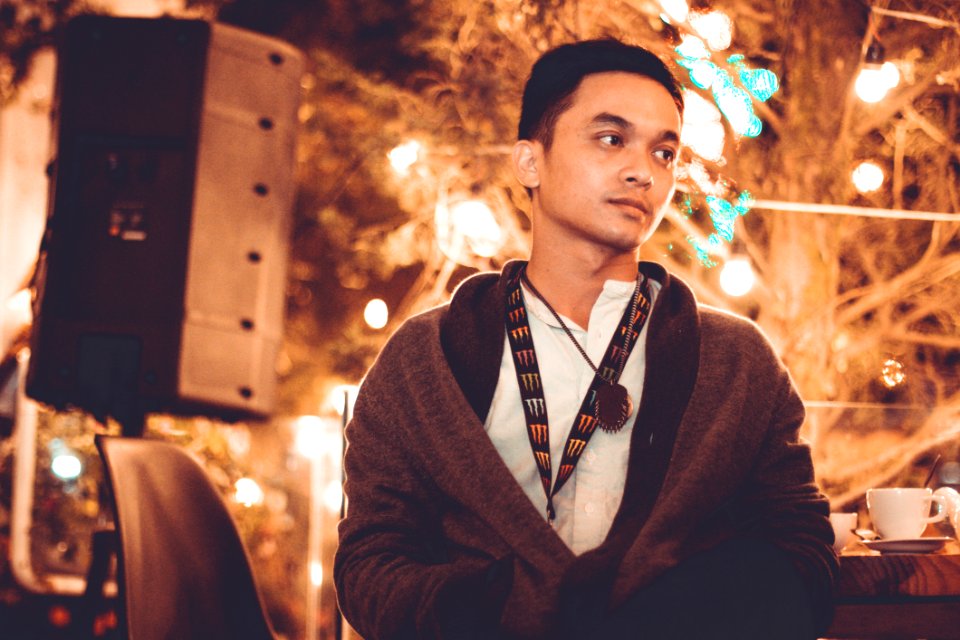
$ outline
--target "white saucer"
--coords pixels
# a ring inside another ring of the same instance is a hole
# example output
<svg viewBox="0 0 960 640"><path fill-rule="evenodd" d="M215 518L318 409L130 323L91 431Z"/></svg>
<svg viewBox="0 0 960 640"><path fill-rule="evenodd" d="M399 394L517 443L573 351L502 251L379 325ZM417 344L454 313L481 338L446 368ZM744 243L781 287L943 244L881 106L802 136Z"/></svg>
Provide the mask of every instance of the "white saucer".
<svg viewBox="0 0 960 640"><path fill-rule="evenodd" d="M923 537L914 539L881 539L861 542L870 549L879 551L882 553L930 553L940 549L949 541L953 539L949 537Z"/></svg>

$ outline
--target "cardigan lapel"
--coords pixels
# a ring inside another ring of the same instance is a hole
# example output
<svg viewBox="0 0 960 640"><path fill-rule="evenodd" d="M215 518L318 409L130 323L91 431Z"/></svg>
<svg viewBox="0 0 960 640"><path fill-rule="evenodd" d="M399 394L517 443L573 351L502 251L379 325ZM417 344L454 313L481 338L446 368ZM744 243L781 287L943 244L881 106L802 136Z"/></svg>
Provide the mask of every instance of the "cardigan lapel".
<svg viewBox="0 0 960 640"><path fill-rule="evenodd" d="M447 363L461 390L458 402L467 404L473 411L464 410L455 435L459 443L453 463L473 471L463 475L463 493L520 555L574 558L573 554L534 508L482 428L497 384L504 343L504 319L507 282L525 263L513 260L505 265L501 275L481 274L465 280L458 288L440 324L440 343ZM640 263L641 272L662 284L651 317L646 346L647 369L637 420L631 438L631 449L623 499L606 541L600 547L577 557L567 573L585 579L599 571L612 574L649 515L665 476L679 424L693 390L698 371L700 344L700 327L696 300L688 287L655 263Z"/></svg>
<svg viewBox="0 0 960 640"><path fill-rule="evenodd" d="M442 389L443 397L436 398L437 404L451 408L458 415L438 437L443 440L433 449L440 458L433 462L449 467L446 481L455 484L455 494L489 523L517 553L541 568L555 567L558 560L569 562L574 556L526 495L488 437L483 426L498 379L505 335L504 319L506 278L495 274L481 274L464 281L455 293L449 307L440 322L438 341L443 350L434 391ZM504 269L504 274L513 273L523 263L511 262ZM457 381L457 385L446 385L441 382L452 377ZM449 371L442 366L445 359Z"/></svg>

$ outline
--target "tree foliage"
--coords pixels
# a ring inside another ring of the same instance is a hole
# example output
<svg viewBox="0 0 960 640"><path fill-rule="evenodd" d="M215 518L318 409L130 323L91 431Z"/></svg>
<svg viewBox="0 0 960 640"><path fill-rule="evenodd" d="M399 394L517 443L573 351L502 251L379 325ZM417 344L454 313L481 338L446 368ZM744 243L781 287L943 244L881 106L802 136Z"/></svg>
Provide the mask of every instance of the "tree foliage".
<svg viewBox="0 0 960 640"><path fill-rule="evenodd" d="M529 204L507 169L522 84L533 60L549 47L578 38L613 36L644 45L668 58L687 27L664 24L658 2L490 1L477 3L412 0L404 4L369 2L355 15L338 2L312 3L314 14L275 31L305 49L311 62L302 113L301 190L291 283L289 403L311 399L314 382L332 374L356 382L373 358L385 335L365 329L358 311L369 296L385 297L393 312L392 327L412 313L443 300L463 276L526 254ZM822 485L841 503L856 499L870 484L905 480L932 450L952 450L958 427L958 223L755 210L740 220L729 252L749 254L762 282L747 299L731 300L719 290L717 272L696 259L687 238L713 232L700 191L687 180L677 201L691 195L693 208L677 207L644 250L645 257L662 261L691 282L702 300L753 317L771 336L812 408L805 432L814 445ZM775 70L783 86L768 102L754 104L765 125L758 139L740 138L728 129L725 159L706 166L733 193L745 190L762 199L941 212L960 212L957 114L960 65L959 7L947 2L907 1L868 3L855 1L717 0L709 6L727 12L735 24L732 52L744 54L747 66ZM467 196L486 199L509 239L495 257L451 260L438 247L435 211L438 203ZM856 99L851 87L871 39L878 38L902 72L902 82L884 101L869 106ZM888 182L873 194L857 194L848 177L855 162L870 158L885 168ZM418 139L425 152L407 175L396 175L385 158L391 148L407 139ZM883 363L891 357L903 366L906 380L890 389L881 382ZM259 3L237 1L221 10L221 17L243 22Z"/></svg>

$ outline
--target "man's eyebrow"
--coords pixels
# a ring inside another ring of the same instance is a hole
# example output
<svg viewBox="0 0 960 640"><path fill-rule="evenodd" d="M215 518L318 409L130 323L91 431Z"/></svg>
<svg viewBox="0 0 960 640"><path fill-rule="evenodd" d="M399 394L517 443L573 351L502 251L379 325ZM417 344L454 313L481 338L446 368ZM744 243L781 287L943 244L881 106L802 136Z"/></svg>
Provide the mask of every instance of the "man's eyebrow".
<svg viewBox="0 0 960 640"><path fill-rule="evenodd" d="M589 124L591 126L613 126L624 130L631 131L636 127L629 121L621 116L606 112L602 112L592 118ZM680 140L679 133L671 129L660 132L657 137L657 142L671 142L679 144Z"/></svg>
<svg viewBox="0 0 960 640"><path fill-rule="evenodd" d="M657 138L657 142L671 142L679 144L680 142L679 134L675 131L671 130L666 130L661 132Z"/></svg>
<svg viewBox="0 0 960 640"><path fill-rule="evenodd" d="M590 125L593 126L611 125L619 128L632 130L634 127L628 120L618 115L606 112L603 112L591 118Z"/></svg>

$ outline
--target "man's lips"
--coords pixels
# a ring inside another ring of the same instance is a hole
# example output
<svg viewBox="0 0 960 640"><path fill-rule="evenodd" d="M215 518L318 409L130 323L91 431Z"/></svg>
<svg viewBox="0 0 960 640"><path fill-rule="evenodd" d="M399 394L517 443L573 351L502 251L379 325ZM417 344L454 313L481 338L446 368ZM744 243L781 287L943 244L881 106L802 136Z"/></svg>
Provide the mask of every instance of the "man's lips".
<svg viewBox="0 0 960 640"><path fill-rule="evenodd" d="M649 212L646 203L640 200L627 197L621 197L619 198L612 198L607 201L610 203L635 209L639 212L645 214Z"/></svg>

